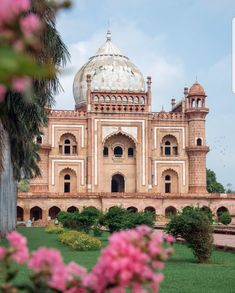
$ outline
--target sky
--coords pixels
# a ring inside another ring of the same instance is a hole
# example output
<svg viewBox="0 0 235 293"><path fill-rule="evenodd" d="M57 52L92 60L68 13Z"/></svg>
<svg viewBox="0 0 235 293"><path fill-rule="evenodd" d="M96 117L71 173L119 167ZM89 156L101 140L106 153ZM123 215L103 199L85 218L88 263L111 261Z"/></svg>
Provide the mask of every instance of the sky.
<svg viewBox="0 0 235 293"><path fill-rule="evenodd" d="M56 96L56 109L74 109L74 101L72 91L73 78L82 65L89 59L105 41L108 26L111 30L113 43L141 70L145 77L152 76L153 106L153 111L160 111L163 106L166 111L170 111L170 101L173 96L178 101L183 97L183 87L190 86L197 80L204 88L208 97L206 103L211 112L207 117L207 145L211 148L207 158L207 167L215 171L217 178L225 187L230 183L235 191L235 96L232 91L232 19L235 15L235 0L73 0L73 8L59 13L57 21L57 28L71 55L71 61L61 72L60 81L64 91Z"/></svg>

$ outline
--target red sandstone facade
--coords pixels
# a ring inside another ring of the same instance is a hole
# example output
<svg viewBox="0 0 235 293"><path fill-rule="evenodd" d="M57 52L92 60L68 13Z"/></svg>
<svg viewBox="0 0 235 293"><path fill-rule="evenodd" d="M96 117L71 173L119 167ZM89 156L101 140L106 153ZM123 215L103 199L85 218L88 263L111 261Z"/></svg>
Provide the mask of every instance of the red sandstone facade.
<svg viewBox="0 0 235 293"><path fill-rule="evenodd" d="M146 88L142 73L111 43L111 36L108 31L106 43L98 51L81 69L75 77L74 83L75 111L66 111L48 110L48 127L43 130L43 136L36 139L41 145L40 155L41 159L40 165L42 176L31 181L30 193L18 193L18 220L25 220L31 218L47 221L48 217L55 218L59 210L70 211L81 209L85 206L94 206L104 211L115 205L121 205L126 208L142 210L155 210L157 214L163 216L169 212L173 212L189 205L208 206L213 212L217 212L218 208L225 207L231 214L235 214L235 197L224 194L208 194L206 190L206 156L209 150L206 144L205 125L206 116L209 111L206 105L206 95L202 86L196 82L190 89L184 88L184 97L177 105L172 98L172 110L168 112L151 112L152 101L151 78L148 76Z"/></svg>

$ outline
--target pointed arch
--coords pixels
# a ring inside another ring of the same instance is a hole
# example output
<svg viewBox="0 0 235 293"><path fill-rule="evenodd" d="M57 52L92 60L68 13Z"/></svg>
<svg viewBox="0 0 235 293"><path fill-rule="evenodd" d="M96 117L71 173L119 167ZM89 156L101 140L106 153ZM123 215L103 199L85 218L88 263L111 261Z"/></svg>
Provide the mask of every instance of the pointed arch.
<svg viewBox="0 0 235 293"><path fill-rule="evenodd" d="M22 207L18 206L17 207L17 221L23 221L24 219L24 211Z"/></svg>
<svg viewBox="0 0 235 293"><path fill-rule="evenodd" d="M30 219L36 221L42 219L42 209L40 207L36 206L35 206L31 208L30 211Z"/></svg>
<svg viewBox="0 0 235 293"><path fill-rule="evenodd" d="M113 132L106 136L103 140L103 145L105 145L107 141L111 139L113 137L120 135L122 135L128 138L134 143L135 147L137 146L137 142L135 138L130 134L119 129L119 130Z"/></svg>
<svg viewBox="0 0 235 293"><path fill-rule="evenodd" d="M179 179L178 172L171 168L167 168L162 172L161 181L162 181L161 188L163 193L167 194L174 193L178 193L179 191Z"/></svg>
<svg viewBox="0 0 235 293"><path fill-rule="evenodd" d="M168 217L173 216L171 215L176 215L177 211L177 209L173 206L168 206L165 210L165 216Z"/></svg>
<svg viewBox="0 0 235 293"><path fill-rule="evenodd" d="M55 220L58 214L61 210L60 208L56 206L52 206L49 210L48 213L49 217L53 220L54 218Z"/></svg>
<svg viewBox="0 0 235 293"><path fill-rule="evenodd" d="M75 211L79 211L77 207L73 206L69 206L71 207L68 207L67 212L72 213L77 212Z"/></svg>

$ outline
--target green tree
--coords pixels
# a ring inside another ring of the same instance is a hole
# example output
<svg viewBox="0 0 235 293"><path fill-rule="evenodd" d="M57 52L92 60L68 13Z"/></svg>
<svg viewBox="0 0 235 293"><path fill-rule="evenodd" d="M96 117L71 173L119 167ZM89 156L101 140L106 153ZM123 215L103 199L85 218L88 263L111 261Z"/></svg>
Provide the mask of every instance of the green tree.
<svg viewBox="0 0 235 293"><path fill-rule="evenodd" d="M47 108L54 104L53 96L60 90L60 86L57 75L49 79L39 77L35 71L35 76L33 90L33 94L30 100L25 99L21 94L9 92L0 107L0 208L0 235L3 235L15 228L16 222L16 204L17 180L28 179L41 174L37 163L39 161L38 148L34 141L35 136L39 135L41 130L47 123ZM42 0L33 0L33 10L41 19L44 25L44 29L41 35L41 46L38 51L33 57L37 59L42 67L50 64L57 68L65 65L69 57L69 54L56 28L55 21L55 10L50 5L50 1Z"/></svg>
<svg viewBox="0 0 235 293"><path fill-rule="evenodd" d="M207 191L210 193L225 193L225 189L223 185L217 181L216 175L215 172L209 169L206 170L207 180Z"/></svg>
<svg viewBox="0 0 235 293"><path fill-rule="evenodd" d="M213 230L211 221L209 218L207 213L201 209L197 207L188 207L181 210L183 211L173 216L168 224L167 223L166 229L167 233L171 234L176 237L180 237L186 240L188 246L192 249L195 256L199 262L203 263L208 261L211 255L213 247Z"/></svg>

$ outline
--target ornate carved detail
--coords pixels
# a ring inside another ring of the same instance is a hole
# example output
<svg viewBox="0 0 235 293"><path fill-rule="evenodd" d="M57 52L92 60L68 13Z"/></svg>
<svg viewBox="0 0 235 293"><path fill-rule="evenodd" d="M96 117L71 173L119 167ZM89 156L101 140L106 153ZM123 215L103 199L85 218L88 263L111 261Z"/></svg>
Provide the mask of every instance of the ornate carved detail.
<svg viewBox="0 0 235 293"><path fill-rule="evenodd" d="M65 110L51 110L48 112L48 116L49 118L52 117L62 117L60 118L67 117L86 117L87 115L88 114L84 111Z"/></svg>

